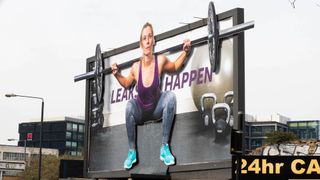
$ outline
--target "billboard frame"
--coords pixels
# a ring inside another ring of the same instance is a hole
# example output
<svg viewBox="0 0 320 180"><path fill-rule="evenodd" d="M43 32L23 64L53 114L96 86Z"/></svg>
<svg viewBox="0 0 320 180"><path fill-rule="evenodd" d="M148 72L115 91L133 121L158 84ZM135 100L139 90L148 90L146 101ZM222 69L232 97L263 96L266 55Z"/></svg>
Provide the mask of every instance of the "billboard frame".
<svg viewBox="0 0 320 180"><path fill-rule="evenodd" d="M239 122L244 120L243 118L239 118L238 114L245 114L245 79L244 36L244 32L242 32L237 35L233 36L233 61L234 59L233 68L233 79L234 101L233 109L234 117L234 122L233 130L242 131L244 122ZM124 171L101 172L100 173L94 172L89 172L90 144L91 130L89 122L90 112L90 82L87 78L85 88L85 128L84 151L84 177L103 178L111 178L130 177L128 171L122 170ZM183 166L171 166L168 170L169 174L172 174L182 172L184 173L189 172L197 172L205 170L224 169L230 169L230 178L231 176L231 158L230 161L211 163L203 163L199 168L199 164ZM207 25L207 18L194 22L171 30L154 36L157 42L159 41L171 38L180 34L200 28ZM240 8L235 8L216 15L218 16L218 22L232 17L233 25L244 23L244 9ZM109 57L139 48L139 41L102 53L103 61ZM93 56L86 59L86 72L92 71L95 57ZM244 147L243 134L241 134L236 141L241 141L241 147L237 148L242 152ZM195 177L200 173L195 173Z"/></svg>

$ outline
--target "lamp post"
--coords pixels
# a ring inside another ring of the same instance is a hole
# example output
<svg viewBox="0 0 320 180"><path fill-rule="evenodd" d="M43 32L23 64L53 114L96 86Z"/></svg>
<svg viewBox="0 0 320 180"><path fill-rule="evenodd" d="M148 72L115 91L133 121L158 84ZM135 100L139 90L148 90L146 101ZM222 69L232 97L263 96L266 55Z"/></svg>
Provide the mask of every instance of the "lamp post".
<svg viewBox="0 0 320 180"><path fill-rule="evenodd" d="M24 141L24 160L26 163L26 139L22 141ZM11 141L17 141L20 142L18 141L20 140L11 138L6 140Z"/></svg>
<svg viewBox="0 0 320 180"><path fill-rule="evenodd" d="M38 174L38 180L41 180L41 169L42 153L42 131L43 123L44 107L44 98L40 97L32 96L23 95L11 94L5 94L5 97L9 97L7 98L14 97L21 97L25 98L40 99L42 102L41 111L41 115L40 132L40 140L39 147L40 145L39 150L39 163L38 167L39 165Z"/></svg>

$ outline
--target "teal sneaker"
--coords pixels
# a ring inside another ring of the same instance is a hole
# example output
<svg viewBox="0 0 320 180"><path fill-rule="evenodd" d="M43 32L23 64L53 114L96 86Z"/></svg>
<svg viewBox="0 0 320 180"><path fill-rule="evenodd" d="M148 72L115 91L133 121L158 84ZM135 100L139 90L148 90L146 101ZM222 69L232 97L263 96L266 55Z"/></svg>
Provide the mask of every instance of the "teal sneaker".
<svg viewBox="0 0 320 180"><path fill-rule="evenodd" d="M166 145L162 145L160 151L160 160L164 162L167 166L175 164L175 159L173 155L171 154L170 149L168 144L164 144Z"/></svg>
<svg viewBox="0 0 320 180"><path fill-rule="evenodd" d="M136 150L132 149L129 149L127 157L124 163L124 168L127 169L131 169L133 164L137 161L136 154Z"/></svg>

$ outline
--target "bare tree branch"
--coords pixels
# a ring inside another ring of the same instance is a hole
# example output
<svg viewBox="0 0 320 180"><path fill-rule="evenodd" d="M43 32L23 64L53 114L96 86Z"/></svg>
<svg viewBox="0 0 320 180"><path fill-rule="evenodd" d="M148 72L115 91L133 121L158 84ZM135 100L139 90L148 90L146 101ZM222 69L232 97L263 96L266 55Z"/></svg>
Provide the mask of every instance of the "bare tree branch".
<svg viewBox="0 0 320 180"><path fill-rule="evenodd" d="M292 7L295 8L295 4L296 0L288 0Z"/></svg>

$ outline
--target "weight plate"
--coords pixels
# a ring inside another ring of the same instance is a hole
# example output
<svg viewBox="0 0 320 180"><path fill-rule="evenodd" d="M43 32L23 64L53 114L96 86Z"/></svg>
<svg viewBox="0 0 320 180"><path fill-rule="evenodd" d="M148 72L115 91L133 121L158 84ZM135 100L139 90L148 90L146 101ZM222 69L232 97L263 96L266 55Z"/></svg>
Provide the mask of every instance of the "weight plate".
<svg viewBox="0 0 320 180"><path fill-rule="evenodd" d="M97 44L96 48L95 61L95 75L96 73L95 80L96 83L95 90L97 97L98 104L99 103L101 103L103 98L102 96L103 92L103 83L104 76L103 72L102 72L104 68L103 63L102 55L101 51L100 44Z"/></svg>
<svg viewBox="0 0 320 180"><path fill-rule="evenodd" d="M209 58L211 66L211 71L215 73L217 72L219 63L219 58L218 54L219 50L219 32L217 16L215 10L213 1L209 3L208 12L207 26L208 28L208 40L209 54Z"/></svg>

